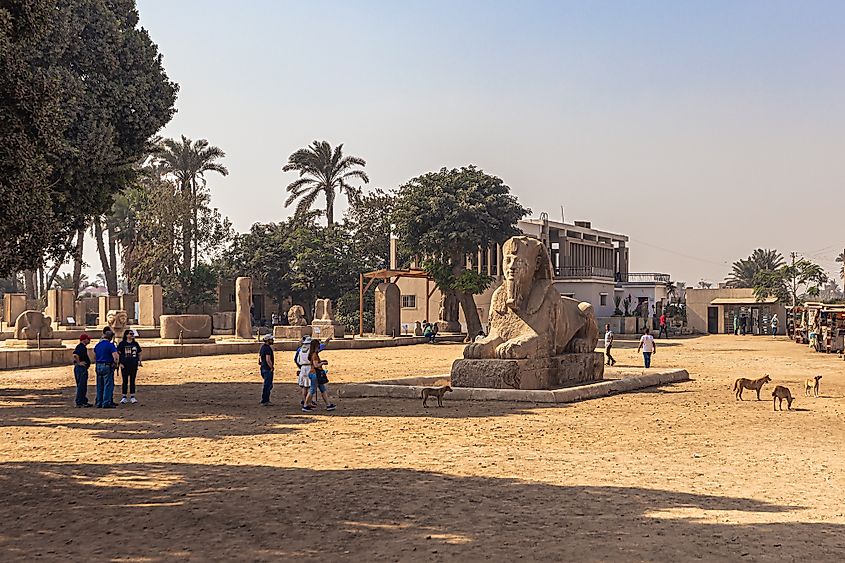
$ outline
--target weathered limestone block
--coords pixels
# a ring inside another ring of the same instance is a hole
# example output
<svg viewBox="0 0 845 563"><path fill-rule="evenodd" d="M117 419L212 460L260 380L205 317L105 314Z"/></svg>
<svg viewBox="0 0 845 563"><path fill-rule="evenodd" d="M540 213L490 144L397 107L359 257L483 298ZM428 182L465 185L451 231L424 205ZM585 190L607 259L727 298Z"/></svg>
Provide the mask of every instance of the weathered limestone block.
<svg viewBox="0 0 845 563"><path fill-rule="evenodd" d="M74 304L74 317L76 321L77 326L85 327L87 323L87 310L85 302L81 300L77 300Z"/></svg>
<svg viewBox="0 0 845 563"><path fill-rule="evenodd" d="M157 284L142 284L138 286L139 321L139 325L143 326L154 327L160 325L160 318L163 313L163 301L162 286Z"/></svg>
<svg viewBox="0 0 845 563"><path fill-rule="evenodd" d="M107 317L110 310L121 310L120 299L118 296L101 296L98 298L99 310L98 322L100 326L104 326L108 324Z"/></svg>
<svg viewBox="0 0 845 563"><path fill-rule="evenodd" d="M124 294L120 296L120 310L126 311L129 320L133 320L138 321L135 318L135 306L137 299L134 294Z"/></svg>
<svg viewBox="0 0 845 563"><path fill-rule="evenodd" d="M9 348L62 348L63 346L60 339L55 339L51 325L51 318L40 311L32 310L27 310L19 314L15 321L14 332L14 338L6 340L5 346Z"/></svg>
<svg viewBox="0 0 845 563"><path fill-rule="evenodd" d="M236 312L218 312L212 314L212 322L213 334L222 335L229 335L234 334Z"/></svg>
<svg viewBox="0 0 845 563"><path fill-rule="evenodd" d="M252 339L252 320L251 309L253 305L252 296L252 280L248 277L237 277L235 285L236 313L235 333L239 338Z"/></svg>
<svg viewBox="0 0 845 563"><path fill-rule="evenodd" d="M442 295L439 310L438 321L436 322L438 331L441 332L460 333L462 329L459 319L459 302L454 294L449 293Z"/></svg>
<svg viewBox="0 0 845 563"><path fill-rule="evenodd" d="M4 321L8 327L13 327L18 316L22 313L27 310L27 299L26 294L10 293L6 293L3 297L3 301L4 313L3 317Z"/></svg>
<svg viewBox="0 0 845 563"><path fill-rule="evenodd" d="M451 385L455 387L477 387L507 389L505 388L529 390L554 389L602 380L604 371L604 355L594 352L586 354L565 354L549 358L514 360L484 359L459 359L453 363L451 375Z"/></svg>
<svg viewBox="0 0 845 563"><path fill-rule="evenodd" d="M334 318L331 300L327 299L317 299L315 303L315 315L311 325L313 337L322 339L335 338L343 338L345 335L345 327Z"/></svg>
<svg viewBox="0 0 845 563"><path fill-rule="evenodd" d="M305 313L304 308L300 305L292 305L288 310L287 314L288 322L289 326L307 326L307 321L305 317Z"/></svg>
<svg viewBox="0 0 845 563"><path fill-rule="evenodd" d="M541 241L527 236L509 238L503 245L504 283L493 293L490 309L490 335L464 347L464 361L455 361L452 370L453 385L475 387L509 387L521 389L550 389L564 385L602 379L604 367L601 354L594 353L598 340L598 330L592 304L561 297L554 285L551 265L546 247Z"/></svg>
<svg viewBox="0 0 845 563"><path fill-rule="evenodd" d="M395 337L401 335L401 293L398 286L394 283L382 283L375 287L375 334Z"/></svg>
<svg viewBox="0 0 845 563"><path fill-rule="evenodd" d="M280 325L274 327L273 332L274 338L286 340L300 340L305 336L312 336L312 327L308 326L284 326Z"/></svg>
<svg viewBox="0 0 845 563"><path fill-rule="evenodd" d="M171 341L174 343L194 344L192 343L209 343L214 341L210 339L212 332L212 320L210 315L201 315L185 314L183 315L163 315L160 317L161 325L160 331L161 339Z"/></svg>
<svg viewBox="0 0 845 563"><path fill-rule="evenodd" d="M74 294L73 290L63 289L50 289L47 293L47 306L44 313L51 318L57 325L64 326L69 325L68 318L73 318L75 314L74 307Z"/></svg>
<svg viewBox="0 0 845 563"><path fill-rule="evenodd" d="M128 326L128 315L126 311L122 310L109 310L106 315L106 319L105 326L111 327L112 332L121 337L124 331Z"/></svg>

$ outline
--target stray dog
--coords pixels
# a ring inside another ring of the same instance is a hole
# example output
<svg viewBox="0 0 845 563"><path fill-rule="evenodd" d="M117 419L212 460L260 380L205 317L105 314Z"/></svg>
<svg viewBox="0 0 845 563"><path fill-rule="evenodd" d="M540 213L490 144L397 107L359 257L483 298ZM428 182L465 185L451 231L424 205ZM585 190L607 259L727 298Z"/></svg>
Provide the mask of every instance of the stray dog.
<svg viewBox="0 0 845 563"><path fill-rule="evenodd" d="M766 375L763 377L752 381L746 378L740 378L735 381L733 388L737 400L742 400L742 393L744 389L755 390L757 395L757 400L760 401L760 392L763 385L771 381L770 375Z"/></svg>
<svg viewBox="0 0 845 563"><path fill-rule="evenodd" d="M805 383L805 396L809 397L811 394L811 389L814 398L818 398L819 396L820 383L821 375L817 375L812 379L807 379Z"/></svg>
<svg viewBox="0 0 845 563"><path fill-rule="evenodd" d="M788 410L791 410L791 405L794 400L789 389L783 386L776 386L772 393L773 399L773 410L782 410L782 401L786 398L788 405ZM774 407L777 401L779 409Z"/></svg>
<svg viewBox="0 0 845 563"><path fill-rule="evenodd" d="M442 399L446 392L451 392L452 388L448 385L438 387L433 387L423 388L421 392L421 397L423 401L423 407L427 409L427 399L432 396L436 397L438 407L443 407Z"/></svg>

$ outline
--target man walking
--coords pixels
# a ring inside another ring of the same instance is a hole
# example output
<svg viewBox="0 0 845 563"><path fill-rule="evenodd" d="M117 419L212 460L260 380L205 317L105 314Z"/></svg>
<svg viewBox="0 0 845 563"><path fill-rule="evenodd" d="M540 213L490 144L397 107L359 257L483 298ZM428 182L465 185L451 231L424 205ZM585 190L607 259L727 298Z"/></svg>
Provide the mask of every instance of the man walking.
<svg viewBox="0 0 845 563"><path fill-rule="evenodd" d="M102 337L94 349L96 366L96 386L97 390L95 404L96 408L117 408L113 400L114 384L114 372L119 360L117 349L111 341L115 334L110 330L104 330Z"/></svg>
<svg viewBox="0 0 845 563"><path fill-rule="evenodd" d="M665 338L669 338L668 332L667 319L665 312L660 315L659 321L659 331L658 338L659 338L665 335Z"/></svg>
<svg viewBox="0 0 845 563"><path fill-rule="evenodd" d="M272 334L268 334L263 337L263 343L260 348L259 355L260 372L264 382L263 385L261 404L263 406L268 406L272 404L270 401L270 394L273 387L274 365L274 354L272 346L274 340Z"/></svg>
<svg viewBox="0 0 845 563"><path fill-rule="evenodd" d="M777 314L774 314L771 321L771 329L773 338L777 336L778 328L779 320L778 322Z"/></svg>
<svg viewBox="0 0 845 563"><path fill-rule="evenodd" d="M84 333L80 337L80 341L73 351L73 366L76 388L75 406L79 408L92 406L88 401L87 394L88 374L88 370L91 364L87 347L90 342L90 336Z"/></svg>
<svg viewBox="0 0 845 563"><path fill-rule="evenodd" d="M644 361L644 365L646 369L650 368L652 355L656 352L656 345L654 337L650 333L650 329L646 327L643 335L640 340L637 351L638 352L642 350Z"/></svg>
<svg viewBox="0 0 845 563"><path fill-rule="evenodd" d="M614 333L612 332L610 324L606 324L606 331L604 339L605 343L606 365L610 366L614 366L616 362L611 353L614 337Z"/></svg>

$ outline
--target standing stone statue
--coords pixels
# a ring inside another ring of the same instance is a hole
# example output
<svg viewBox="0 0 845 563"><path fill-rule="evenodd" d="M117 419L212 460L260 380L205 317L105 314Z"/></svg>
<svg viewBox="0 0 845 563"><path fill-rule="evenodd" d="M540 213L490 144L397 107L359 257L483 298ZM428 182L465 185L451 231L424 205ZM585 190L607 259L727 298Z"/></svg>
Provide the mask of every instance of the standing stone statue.
<svg viewBox="0 0 845 563"><path fill-rule="evenodd" d="M439 317L437 323L439 332L449 332L456 333L461 332L461 326L459 320L459 302L456 296L452 293L446 293L442 295L439 310Z"/></svg>
<svg viewBox="0 0 845 563"><path fill-rule="evenodd" d="M248 277L238 277L235 284L236 304L236 311L235 330L236 336L245 339L252 339L252 326L251 309L253 304L252 297L252 280Z"/></svg>
<svg viewBox="0 0 845 563"><path fill-rule="evenodd" d="M345 327L335 319L330 299L317 299L315 303L315 315L311 325L314 337L323 339L332 338L343 338L345 334Z"/></svg>

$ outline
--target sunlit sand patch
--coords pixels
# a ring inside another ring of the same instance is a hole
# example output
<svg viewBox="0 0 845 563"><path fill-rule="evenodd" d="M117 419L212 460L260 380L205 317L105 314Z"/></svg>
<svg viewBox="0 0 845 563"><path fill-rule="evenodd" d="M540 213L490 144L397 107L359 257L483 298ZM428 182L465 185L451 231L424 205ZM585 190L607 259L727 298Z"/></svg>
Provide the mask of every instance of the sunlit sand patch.
<svg viewBox="0 0 845 563"><path fill-rule="evenodd" d="M209 421L232 420L236 420L237 417L228 415L224 415L213 415L179 418L174 419L179 422L194 422Z"/></svg>
<svg viewBox="0 0 845 563"><path fill-rule="evenodd" d="M795 511L776 512L760 511L749 511L741 509L731 510L712 510L695 507L677 507L646 512L644 516L661 520L683 520L705 524L732 524L737 525L760 524L772 524L792 522L799 520Z"/></svg>
<svg viewBox="0 0 845 563"><path fill-rule="evenodd" d="M362 528L374 530L403 530L417 527L407 523L397 524L382 524L363 522L346 521L343 523L352 528ZM469 543L473 540L467 536L457 534L434 532L426 533L428 539L436 540L455 545ZM424 533L431 528L422 527L421 529Z"/></svg>
<svg viewBox="0 0 845 563"><path fill-rule="evenodd" d="M79 474L70 475L71 478L77 481L82 485L86 485L102 487L116 487L139 490L163 490L183 482L181 477L170 472L152 470L148 472L142 472L130 470L113 470L101 476L93 477L87 475ZM57 471L43 471L43 476L57 479L69 477L67 475Z"/></svg>

